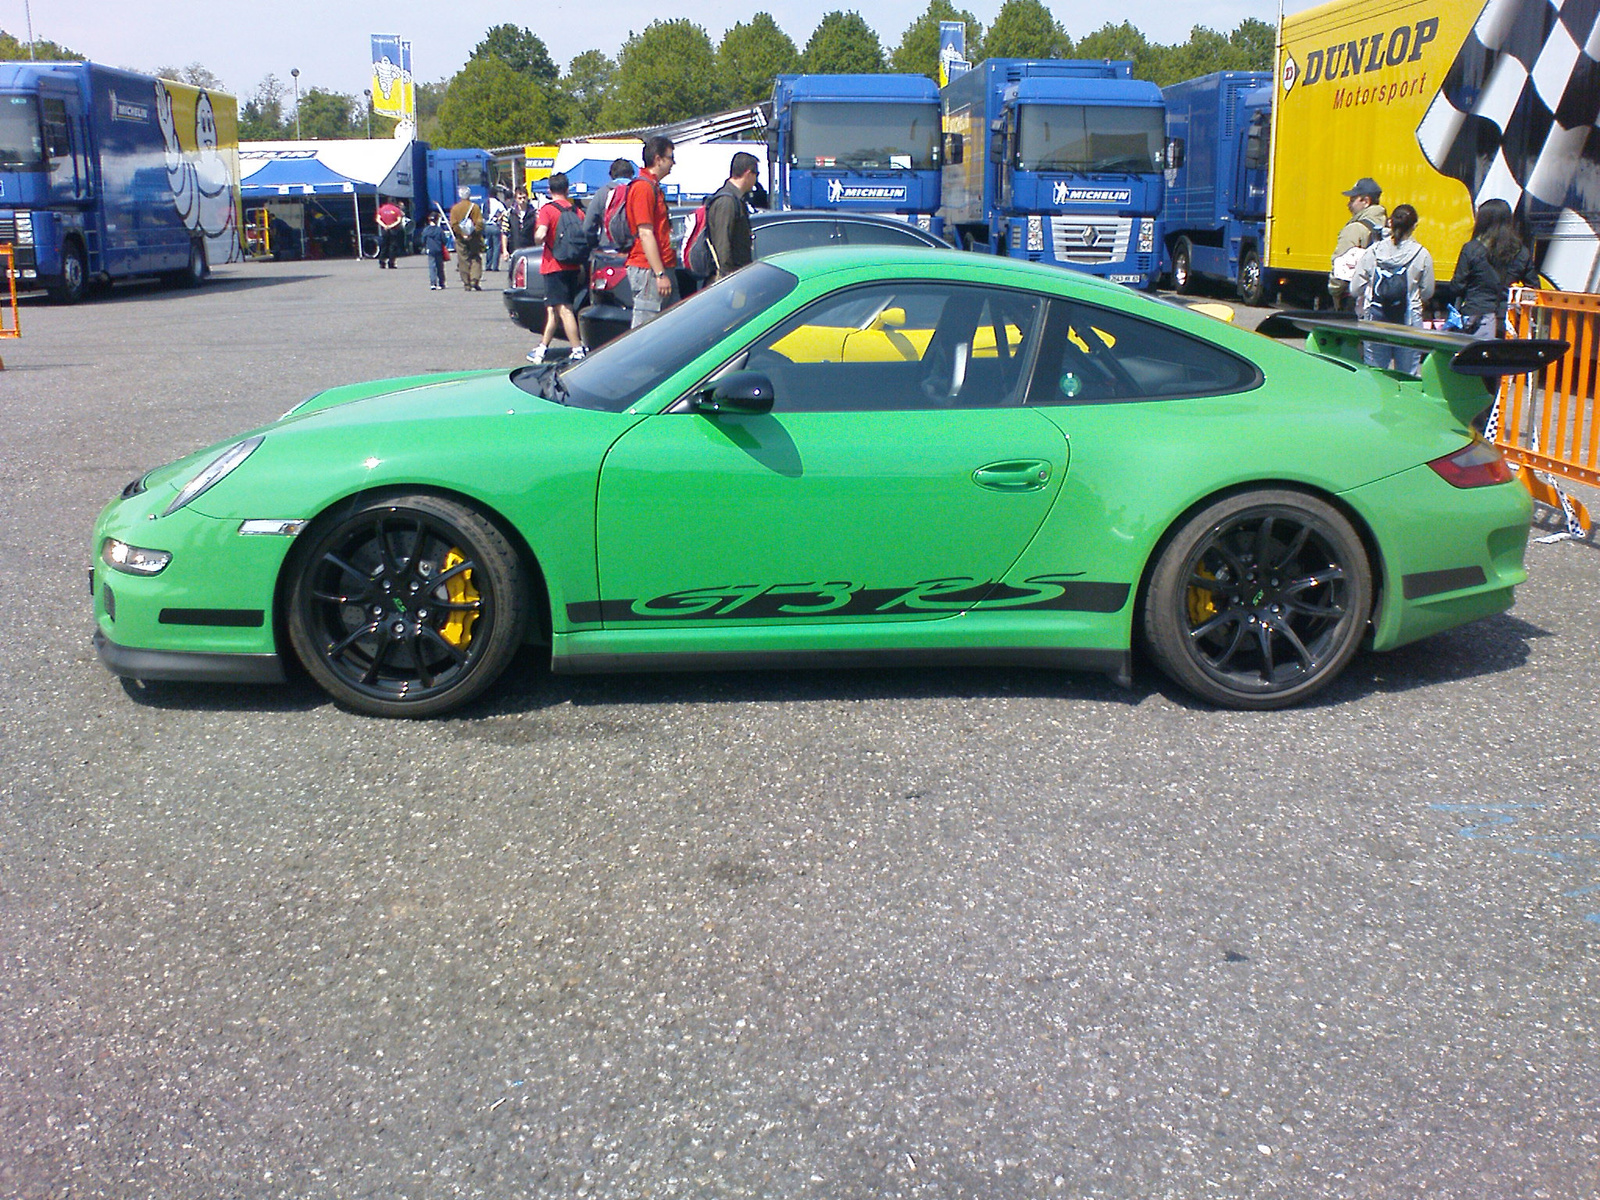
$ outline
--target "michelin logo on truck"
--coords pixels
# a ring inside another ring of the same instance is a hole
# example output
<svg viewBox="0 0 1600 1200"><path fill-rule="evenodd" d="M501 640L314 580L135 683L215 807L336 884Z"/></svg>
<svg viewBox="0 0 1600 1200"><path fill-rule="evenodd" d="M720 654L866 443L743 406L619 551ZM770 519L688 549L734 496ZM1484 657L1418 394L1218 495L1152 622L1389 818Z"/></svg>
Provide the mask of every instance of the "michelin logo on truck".
<svg viewBox="0 0 1600 1200"><path fill-rule="evenodd" d="M1094 203L1127 204L1132 202L1132 189L1120 188L1099 188L1074 186L1065 181L1056 181L1053 186L1052 201L1057 206L1075 203Z"/></svg>
<svg viewBox="0 0 1600 1200"><path fill-rule="evenodd" d="M867 201L906 202L908 193L907 187L903 185L871 185L847 184L842 180L835 178L828 180L828 200L831 205L847 201Z"/></svg>

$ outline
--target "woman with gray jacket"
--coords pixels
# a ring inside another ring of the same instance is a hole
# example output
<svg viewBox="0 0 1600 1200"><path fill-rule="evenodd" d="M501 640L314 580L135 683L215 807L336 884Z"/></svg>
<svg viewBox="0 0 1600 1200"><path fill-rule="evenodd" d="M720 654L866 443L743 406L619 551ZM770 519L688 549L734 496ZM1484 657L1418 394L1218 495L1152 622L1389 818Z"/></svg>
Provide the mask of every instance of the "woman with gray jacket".
<svg viewBox="0 0 1600 1200"><path fill-rule="evenodd" d="M1434 264L1430 252L1414 238L1418 215L1411 205L1401 204L1392 212L1387 236L1373 243L1359 261L1351 285L1359 318L1421 327L1424 304L1433 296L1435 288ZM1422 351L1367 341L1363 351L1366 364L1416 375Z"/></svg>

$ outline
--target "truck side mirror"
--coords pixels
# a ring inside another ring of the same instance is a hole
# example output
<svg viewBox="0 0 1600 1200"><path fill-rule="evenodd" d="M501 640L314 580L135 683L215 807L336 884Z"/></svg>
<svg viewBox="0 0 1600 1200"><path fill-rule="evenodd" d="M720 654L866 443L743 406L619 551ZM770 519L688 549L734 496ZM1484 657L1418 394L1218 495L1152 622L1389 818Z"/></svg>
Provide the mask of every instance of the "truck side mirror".
<svg viewBox="0 0 1600 1200"><path fill-rule="evenodd" d="M775 156L778 150L779 132L776 126L769 126L764 130L763 138L768 148L771 155Z"/></svg>
<svg viewBox="0 0 1600 1200"><path fill-rule="evenodd" d="M1185 138L1173 138L1168 140L1167 147L1167 165L1174 169L1182 167L1185 161Z"/></svg>
<svg viewBox="0 0 1600 1200"><path fill-rule="evenodd" d="M964 160L964 139L961 133L948 133L944 135L945 145L945 160L947 164L954 165L962 164Z"/></svg>
<svg viewBox="0 0 1600 1200"><path fill-rule="evenodd" d="M1005 136L1003 132L997 131L990 135L989 150L989 159L991 163L1000 164L1004 162L1005 152Z"/></svg>

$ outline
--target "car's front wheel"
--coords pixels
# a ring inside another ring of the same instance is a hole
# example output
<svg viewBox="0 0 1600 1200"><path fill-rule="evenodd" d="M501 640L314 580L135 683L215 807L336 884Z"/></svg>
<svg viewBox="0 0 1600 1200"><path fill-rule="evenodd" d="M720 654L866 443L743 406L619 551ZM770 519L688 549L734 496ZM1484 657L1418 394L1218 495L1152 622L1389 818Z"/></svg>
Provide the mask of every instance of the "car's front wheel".
<svg viewBox="0 0 1600 1200"><path fill-rule="evenodd" d="M502 673L521 643L530 613L526 573L507 538L483 516L454 501L427 494L372 501L339 515L311 535L292 567L288 620L291 642L309 674L335 699L355 709L378 716L426 717L452 710L475 697Z"/></svg>
<svg viewBox="0 0 1600 1200"><path fill-rule="evenodd" d="M1148 581L1144 606L1144 642L1157 665L1177 683L1206 700L1232 709L1271 709L1292 706L1323 688L1341 673L1359 648L1372 604L1372 572L1361 539L1347 518L1334 506L1304 493L1273 489L1230 496L1206 507L1186 521L1165 546Z"/></svg>

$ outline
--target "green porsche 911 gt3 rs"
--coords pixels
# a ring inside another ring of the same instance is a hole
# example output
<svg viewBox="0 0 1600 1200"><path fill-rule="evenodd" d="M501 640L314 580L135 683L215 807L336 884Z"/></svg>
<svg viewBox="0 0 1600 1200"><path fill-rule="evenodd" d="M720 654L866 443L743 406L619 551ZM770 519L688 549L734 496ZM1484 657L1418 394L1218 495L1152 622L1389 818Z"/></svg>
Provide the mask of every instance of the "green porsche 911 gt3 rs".
<svg viewBox="0 0 1600 1200"><path fill-rule="evenodd" d="M740 271L578 364L383 381L322 392L270 425L140 477L103 511L93 534L96 648L112 672L139 679L276 681L291 654L339 702L376 715L425 716L453 709L491 685L525 642L546 647L555 672L881 663L1020 663L1128 674L1136 642L1178 683L1218 705L1265 709L1299 702L1335 678L1367 638L1380 651L1507 608L1521 580L1531 501L1468 422L1490 399L1479 374L1531 368L1551 344L1470 344L1461 337L1365 323L1361 334L1428 350L1420 381L1361 367L1352 325L1314 321L1304 350L1082 275L1011 260L953 253L858 248L781 254Z"/></svg>

